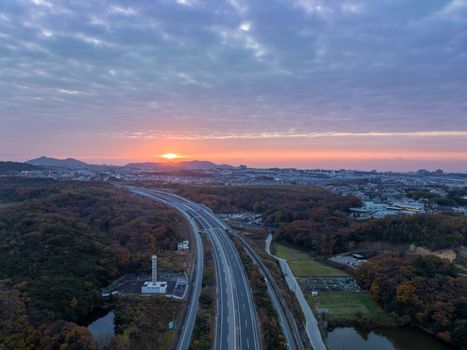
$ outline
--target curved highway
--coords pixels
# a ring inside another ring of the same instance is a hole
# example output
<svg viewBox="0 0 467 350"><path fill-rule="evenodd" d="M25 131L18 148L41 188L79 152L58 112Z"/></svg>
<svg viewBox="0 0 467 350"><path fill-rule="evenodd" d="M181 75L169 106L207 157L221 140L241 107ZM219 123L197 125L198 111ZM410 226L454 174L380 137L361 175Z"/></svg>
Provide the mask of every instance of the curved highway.
<svg viewBox="0 0 467 350"><path fill-rule="evenodd" d="M134 193L166 203L197 220L212 242L217 278L217 303L215 349L222 350L226 349L230 350L239 349L246 350L261 349L261 344L257 318L252 293L244 267L233 243L225 231L227 226L223 223L209 210L203 206L171 193L134 187L129 189ZM190 336L194 325L194 319L191 327ZM190 312L196 314L195 310L191 309Z"/></svg>
<svg viewBox="0 0 467 350"><path fill-rule="evenodd" d="M193 331L196 319L202 283L204 264L204 258L202 241L198 233L198 228L196 223L192 217L184 211L181 211L182 215L184 216L191 227L193 233L196 240L196 263L195 276L192 289L193 288L184 324L183 324L177 346L177 350L186 350L190 347L192 333ZM157 198L139 190L140 189L130 188L133 193L146 197L165 204L174 207L170 202L161 198Z"/></svg>

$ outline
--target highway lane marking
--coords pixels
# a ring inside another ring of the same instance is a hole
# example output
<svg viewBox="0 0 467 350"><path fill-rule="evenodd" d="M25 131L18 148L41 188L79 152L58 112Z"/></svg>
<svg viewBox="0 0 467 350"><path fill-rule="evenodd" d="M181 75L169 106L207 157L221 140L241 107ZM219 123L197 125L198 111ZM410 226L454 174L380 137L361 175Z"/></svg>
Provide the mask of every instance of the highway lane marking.
<svg viewBox="0 0 467 350"><path fill-rule="evenodd" d="M203 266L204 266L203 251L202 241L197 234L198 229L196 225L189 215L188 211L179 208L176 204L162 198L139 191L135 191L133 192L139 194L161 203L174 207L180 211L188 222L192 227L195 237L197 252L196 271L194 292L189 303L190 308L189 313L185 320L188 325L184 326L181 339L179 345L183 350L187 336L189 335L188 341L190 341L194 326L194 318L197 312L201 287L200 282L201 282Z"/></svg>
<svg viewBox="0 0 467 350"><path fill-rule="evenodd" d="M233 274L238 275L237 279L239 284L238 286L239 292L243 298L244 294L245 296L244 291L247 291L249 286L246 274L242 263L238 255L235 254L236 251L233 245L233 242L228 238L226 234L220 234L217 238L222 241L222 245L225 245L225 248L229 251L232 264L239 268ZM254 311L248 315L251 319L254 324L253 320L256 319L256 315L254 312L255 308L251 306L252 304L251 295L247 293L246 295L247 297L248 303L250 306L250 311ZM257 331L254 331L253 338L255 345L259 343ZM247 318L245 320L245 328L248 328ZM242 332L242 326L239 329L240 335ZM246 339L250 339L247 336ZM257 345L255 348L259 348ZM238 293L237 296L238 299Z"/></svg>
<svg viewBox="0 0 467 350"><path fill-rule="evenodd" d="M235 321L238 308L238 294L234 293L232 289L238 289L242 298L246 296L244 292L248 292L248 284L243 266L234 248L233 243L223 228L229 228L224 224L212 213L201 207L197 204L187 200L185 198L172 194L168 194L161 191L156 191L171 199L169 200L183 207L188 208L189 213L193 212L195 217L199 218L199 222L206 230L212 241L215 248L214 250L218 259L215 259L217 268L223 265L223 272L227 278L225 282L226 286L222 282L220 285L220 299L223 299L223 291L227 292L226 287L231 286L230 290L234 308L237 312L231 313ZM254 310L251 306L251 294L246 293L247 298L250 309ZM252 338L257 345L257 339L258 335L256 331ZM251 320L256 319L256 314L250 314ZM221 302L220 309L224 308L225 304ZM234 336L234 349L237 338ZM250 348L249 339L247 336L248 348ZM228 323L230 317L224 317ZM246 327L249 323L245 320ZM221 329L224 323L221 322ZM229 265L234 265L235 269ZM198 210L202 215L198 214ZM225 269L227 264L227 272ZM235 294L236 298L232 296ZM239 332L241 333L241 326ZM233 277L236 277L234 281Z"/></svg>
<svg viewBox="0 0 467 350"><path fill-rule="evenodd" d="M205 225L209 227L206 231L211 232L210 237L213 244L217 249L220 255L218 260L222 260L225 264L224 265L224 269L227 268L227 271L224 270L225 277L229 277L226 282L230 282L230 287L231 286L233 287L233 281L229 267L227 256L224 247L219 239L215 233L215 231L209 223L208 221L201 217L201 219L205 224ZM229 288L231 292L232 301L235 305L235 298L233 298L233 288ZM227 314L232 316L235 321L236 314L231 312ZM237 338L234 335L234 348L236 348L236 342ZM229 286L229 283L225 283ZM229 318L227 317L227 323ZM222 326L222 321L221 324Z"/></svg>

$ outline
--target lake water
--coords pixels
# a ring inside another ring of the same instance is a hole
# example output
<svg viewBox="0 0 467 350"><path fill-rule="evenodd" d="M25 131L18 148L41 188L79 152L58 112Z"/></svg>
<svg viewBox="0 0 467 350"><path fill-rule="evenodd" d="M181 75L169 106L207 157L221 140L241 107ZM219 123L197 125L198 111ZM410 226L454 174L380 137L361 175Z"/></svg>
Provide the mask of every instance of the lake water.
<svg viewBox="0 0 467 350"><path fill-rule="evenodd" d="M103 349L104 346L110 343L115 334L114 325L115 315L113 311L110 311L95 320L87 326L88 330L91 332L94 337L98 349Z"/></svg>
<svg viewBox="0 0 467 350"><path fill-rule="evenodd" d="M394 329L385 329L369 331L359 331L349 327L337 328L327 334L326 343L329 350L411 350L415 349L432 350L453 350L451 348L432 336L418 329L408 329L404 328Z"/></svg>

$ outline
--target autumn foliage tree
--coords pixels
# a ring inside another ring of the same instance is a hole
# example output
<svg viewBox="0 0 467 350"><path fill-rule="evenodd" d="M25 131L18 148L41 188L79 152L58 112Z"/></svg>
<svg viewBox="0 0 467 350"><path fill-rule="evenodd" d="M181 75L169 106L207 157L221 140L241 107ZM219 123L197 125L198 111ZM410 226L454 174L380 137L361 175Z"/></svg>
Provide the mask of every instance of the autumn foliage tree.
<svg viewBox="0 0 467 350"><path fill-rule="evenodd" d="M455 267L447 260L441 259L435 256L428 256L384 254L373 258L367 263L362 265L356 270L356 274L363 287L369 289L375 300L389 312L395 312L401 316L409 317L411 324L420 326L431 331L444 340L459 345L466 345L467 335L466 323L467 319L467 279L456 276Z"/></svg>
<svg viewBox="0 0 467 350"><path fill-rule="evenodd" d="M152 254L162 254L167 249L175 249L177 241L181 240L178 225L182 220L178 213L172 209L158 205L151 201L137 198L108 184L98 183L68 182L14 178L0 178L0 193L12 204L0 210L0 279L9 280L5 291L0 296L0 304L9 306L8 312L0 311L0 320L3 324L0 331L0 345L4 344L8 349L27 347L24 341L29 339L34 344L40 344L44 339L53 344L68 344L64 349L87 348L86 332L72 324L83 322L92 310L101 304L100 290L113 279L125 273L146 270ZM66 335L55 336L54 328L58 321L65 322ZM21 313L16 315L9 305L15 305ZM35 346L31 348L47 348L40 346ZM161 264L165 264L165 260L161 258Z"/></svg>

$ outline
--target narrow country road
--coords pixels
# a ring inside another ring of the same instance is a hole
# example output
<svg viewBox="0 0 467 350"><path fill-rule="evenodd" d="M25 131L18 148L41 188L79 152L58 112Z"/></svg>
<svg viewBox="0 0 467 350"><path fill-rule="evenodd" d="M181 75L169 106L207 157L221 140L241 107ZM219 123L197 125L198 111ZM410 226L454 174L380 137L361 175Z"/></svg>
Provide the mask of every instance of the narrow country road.
<svg viewBox="0 0 467 350"><path fill-rule="evenodd" d="M306 322L305 328L311 344L314 350L326 350L326 346L321 335L319 328L318 323L314 314L305 298L295 277L286 260L271 254L270 249L270 244L272 240L272 234L267 236L265 250L269 255L278 260L282 271L289 287L295 294L305 316Z"/></svg>

